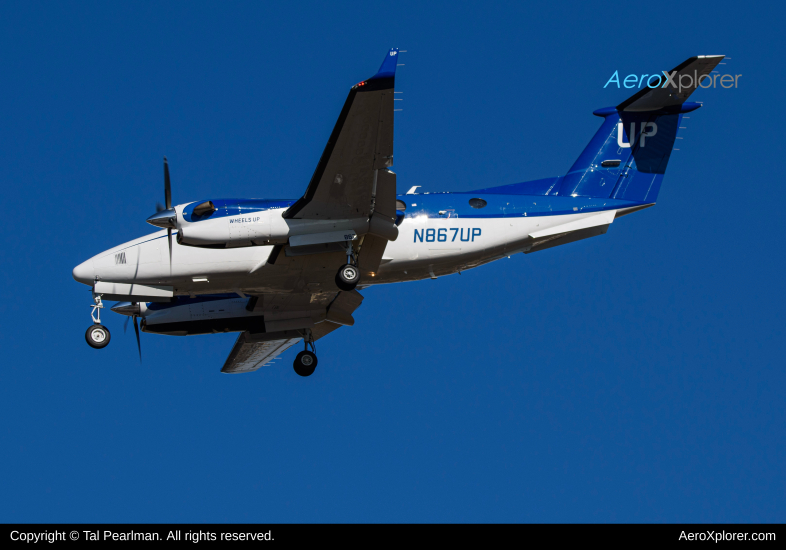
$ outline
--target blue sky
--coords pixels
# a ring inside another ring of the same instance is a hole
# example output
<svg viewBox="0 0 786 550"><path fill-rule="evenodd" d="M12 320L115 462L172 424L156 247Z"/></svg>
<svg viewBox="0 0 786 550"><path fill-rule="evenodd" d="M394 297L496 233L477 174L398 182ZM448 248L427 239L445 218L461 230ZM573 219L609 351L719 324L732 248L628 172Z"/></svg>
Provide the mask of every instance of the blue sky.
<svg viewBox="0 0 786 550"><path fill-rule="evenodd" d="M351 3L82 3L5 2L0 10L0 164L4 195L0 396L0 495L0 521L203 521L226 522L372 521L647 522L783 521L786 513L782 214L783 98L784 7L768 4L588 3L355 2ZM73 266L111 246L152 231L144 221L163 198L161 159L170 158L175 202L221 197L296 198L303 193L350 86L374 73L389 47L404 48L396 83L405 100L396 120L395 163L400 193L417 184L425 191L468 190L564 174L600 125L592 110L619 103L632 92L602 87L614 72L643 74L669 69L692 55L725 54L732 57L720 71L741 75L738 89L702 89L692 97L705 105L692 115L654 208L617 220L605 236L526 256L522 254L456 276L367 290L354 325L319 342L319 368L309 380L293 374L290 351L279 365L243 377L218 374L235 335L176 338L143 334L144 361L140 366L132 333L122 334L122 316L106 315L113 342L100 352L86 346L90 292L70 278Z"/></svg>

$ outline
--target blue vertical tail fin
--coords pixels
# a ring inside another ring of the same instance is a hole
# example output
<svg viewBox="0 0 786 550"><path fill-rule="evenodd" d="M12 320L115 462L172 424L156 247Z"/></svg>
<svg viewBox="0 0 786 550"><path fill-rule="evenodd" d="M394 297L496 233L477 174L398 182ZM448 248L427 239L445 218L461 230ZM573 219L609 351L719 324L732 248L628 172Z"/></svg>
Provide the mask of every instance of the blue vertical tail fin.
<svg viewBox="0 0 786 550"><path fill-rule="evenodd" d="M698 109L701 104L685 102L703 78L713 70L724 56L700 56L689 59L669 73L670 78L663 87L645 88L618 106L596 110L594 114L604 118L603 124L561 182L558 195L614 198L646 203L655 203L677 135L683 114ZM670 82L677 81L682 73L693 75L693 87L668 88Z"/></svg>

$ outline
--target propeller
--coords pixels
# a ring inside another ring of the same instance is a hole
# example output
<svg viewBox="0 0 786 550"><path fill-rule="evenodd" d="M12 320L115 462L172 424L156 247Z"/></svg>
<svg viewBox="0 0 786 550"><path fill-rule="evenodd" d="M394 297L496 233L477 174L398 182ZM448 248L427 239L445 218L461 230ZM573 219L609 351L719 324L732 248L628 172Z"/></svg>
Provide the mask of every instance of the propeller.
<svg viewBox="0 0 786 550"><path fill-rule="evenodd" d="M136 315L134 315L133 318L133 323L135 331L139 354L140 362L142 361L141 346L140 333Z"/></svg>
<svg viewBox="0 0 786 550"><path fill-rule="evenodd" d="M172 266L172 229L176 228L177 212L172 208L171 193L171 185L169 169L167 158L164 156L164 177L165 205L156 204L156 213L145 220L152 225L167 229L167 233L169 253L170 275Z"/></svg>
<svg viewBox="0 0 786 550"><path fill-rule="evenodd" d="M133 321L136 337L140 360L142 360L141 349L141 343L139 327L136 318L140 316L141 309L139 304L135 302L120 302L111 308L114 312L128 316L127 317L124 323L124 335L127 331L128 323L131 318Z"/></svg>
<svg viewBox="0 0 786 550"><path fill-rule="evenodd" d="M165 195L165 207L167 211L172 210L171 199L171 186L168 162L165 156L164 158L164 173ZM170 275L171 277L172 257L172 226L167 227L167 233L169 253ZM141 347L140 349L140 359L141 357ZM135 322L135 328L136 326L136 319ZM138 335L138 328L137 333Z"/></svg>

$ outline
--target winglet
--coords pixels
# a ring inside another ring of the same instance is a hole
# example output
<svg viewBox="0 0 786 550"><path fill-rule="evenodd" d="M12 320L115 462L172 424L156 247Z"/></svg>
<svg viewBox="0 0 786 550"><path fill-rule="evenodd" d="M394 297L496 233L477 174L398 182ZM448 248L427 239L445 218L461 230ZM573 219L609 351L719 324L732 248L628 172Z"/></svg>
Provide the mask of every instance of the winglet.
<svg viewBox="0 0 786 550"><path fill-rule="evenodd" d="M374 76L367 80L372 80L390 78L394 78L398 59L399 49L397 48L393 48L389 50L378 71Z"/></svg>

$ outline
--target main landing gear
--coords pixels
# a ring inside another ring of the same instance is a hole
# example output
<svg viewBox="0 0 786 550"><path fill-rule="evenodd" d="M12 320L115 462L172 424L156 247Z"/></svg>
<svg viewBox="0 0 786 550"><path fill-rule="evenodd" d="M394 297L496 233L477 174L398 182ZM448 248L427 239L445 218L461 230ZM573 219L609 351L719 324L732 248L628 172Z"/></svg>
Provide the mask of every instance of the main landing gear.
<svg viewBox="0 0 786 550"><path fill-rule="evenodd" d="M100 349L105 347L109 344L111 336L109 331L105 326L101 325L100 316L100 311L103 307L101 299L101 295L95 294L94 299L95 303L92 307L91 316L94 324L87 329L85 336L88 345L96 349Z"/></svg>
<svg viewBox="0 0 786 550"><path fill-rule="evenodd" d="M341 291L351 291L355 289L360 279L360 271L357 265L357 260L353 257L351 241L347 241L347 263L340 268L335 278L336 284Z"/></svg>
<svg viewBox="0 0 786 550"><path fill-rule="evenodd" d="M304 339L305 345L305 350L297 354L293 366L296 373L301 376L306 377L312 375L318 363L316 355L313 337L310 329L307 329ZM312 351L307 350L310 344Z"/></svg>
<svg viewBox="0 0 786 550"><path fill-rule="evenodd" d="M350 291L355 289L360 278L360 271L355 265L347 264L340 268L336 276L336 284L338 288L344 291Z"/></svg>

